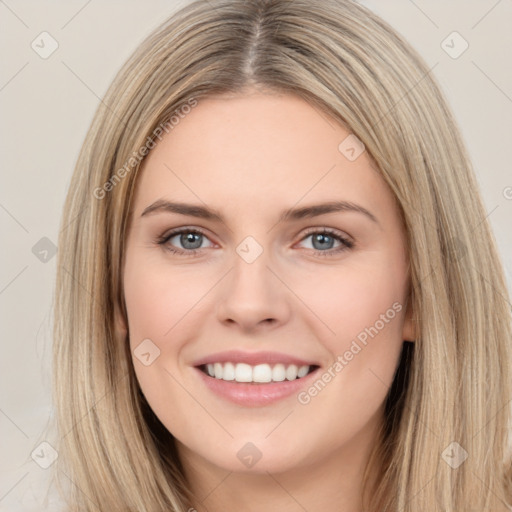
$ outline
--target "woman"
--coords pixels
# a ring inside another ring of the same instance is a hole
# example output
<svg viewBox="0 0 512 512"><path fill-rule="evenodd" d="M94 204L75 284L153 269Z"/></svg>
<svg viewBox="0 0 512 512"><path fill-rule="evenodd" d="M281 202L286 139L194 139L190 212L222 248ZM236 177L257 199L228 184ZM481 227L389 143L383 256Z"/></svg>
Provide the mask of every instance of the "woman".
<svg viewBox="0 0 512 512"><path fill-rule="evenodd" d="M147 38L116 77L94 119L75 169L63 216L69 226L61 232L55 315L55 397L61 443L58 462L73 484L69 499L72 510L242 510L465 511L507 511L511 501L510 455L506 435L509 419L511 321L503 273L464 145L443 96L422 59L385 23L362 6L349 1L220 0L194 3L181 10Z"/></svg>

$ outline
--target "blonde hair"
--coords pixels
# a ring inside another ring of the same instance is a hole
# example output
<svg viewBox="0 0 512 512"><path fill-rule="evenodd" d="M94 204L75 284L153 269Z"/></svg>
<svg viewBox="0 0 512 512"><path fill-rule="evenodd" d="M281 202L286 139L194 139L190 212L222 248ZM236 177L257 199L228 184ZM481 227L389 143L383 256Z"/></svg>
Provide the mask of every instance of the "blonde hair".
<svg viewBox="0 0 512 512"><path fill-rule="evenodd" d="M151 411L138 386L127 340L116 333L115 311L126 317L121 274L132 197L144 149L204 97L222 93L242 93L249 87L296 94L354 133L361 141L397 200L407 234L411 287L410 302L418 331L413 350L405 349L387 402L385 429L372 461L379 465L379 477L367 509L382 512L498 511L511 501L512 485L507 439L511 398L511 326L508 296L501 265L466 150L453 117L430 70L418 54L386 23L358 3L342 0L213 0L192 2L161 25L139 47L117 75L97 111L78 158L65 204L59 247L54 325L54 395L60 439L58 469L74 483L67 494L72 510L147 511L163 510L184 511L194 503L170 434ZM457 441L469 456L457 469L444 461Z"/></svg>

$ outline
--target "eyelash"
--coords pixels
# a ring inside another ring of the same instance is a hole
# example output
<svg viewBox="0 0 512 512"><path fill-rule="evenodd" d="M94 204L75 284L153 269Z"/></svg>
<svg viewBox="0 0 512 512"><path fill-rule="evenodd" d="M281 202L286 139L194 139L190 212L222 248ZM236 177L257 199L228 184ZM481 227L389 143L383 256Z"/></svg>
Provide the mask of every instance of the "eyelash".
<svg viewBox="0 0 512 512"><path fill-rule="evenodd" d="M334 256L342 252L354 248L354 243L350 240L342 236L337 232L328 228L324 228L322 229L313 229L307 232L301 240L302 241L312 234L317 234L328 235L341 242L341 246L335 249L331 249L323 251L312 249L314 253L322 257L327 257ZM185 233L189 233L201 235L208 238L204 232L196 228L179 228L163 235L157 238L155 241L158 245L165 246L170 239L177 235ZM180 250L169 245L164 248L174 254L178 254L187 257L194 257L203 249Z"/></svg>

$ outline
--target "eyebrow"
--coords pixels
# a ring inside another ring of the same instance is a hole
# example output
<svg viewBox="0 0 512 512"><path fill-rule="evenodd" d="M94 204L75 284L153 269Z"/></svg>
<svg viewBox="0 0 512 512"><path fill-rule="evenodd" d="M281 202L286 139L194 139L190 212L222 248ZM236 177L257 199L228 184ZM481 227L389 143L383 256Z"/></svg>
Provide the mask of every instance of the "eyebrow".
<svg viewBox="0 0 512 512"><path fill-rule="evenodd" d="M379 224L377 218L369 211L365 208L355 203L344 201L333 201L299 208L291 208L284 211L280 214L279 222L286 222L309 218L335 212L356 212L364 215L375 223ZM145 208L140 217L158 213L175 213L218 222L225 223L223 216L217 210L198 205L179 202L172 202L160 199L156 201L149 206Z"/></svg>

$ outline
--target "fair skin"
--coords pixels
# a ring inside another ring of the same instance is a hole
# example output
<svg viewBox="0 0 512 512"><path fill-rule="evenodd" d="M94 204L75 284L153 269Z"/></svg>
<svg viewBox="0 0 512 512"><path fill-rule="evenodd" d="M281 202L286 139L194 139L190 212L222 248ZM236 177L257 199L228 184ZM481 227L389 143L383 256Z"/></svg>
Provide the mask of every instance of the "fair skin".
<svg viewBox="0 0 512 512"><path fill-rule="evenodd" d="M120 328L128 331L132 353L143 340L149 339L161 352L149 366L132 357L137 379L153 411L173 436L196 500L195 510L215 512L275 510L285 511L362 512L361 487L364 466L377 439L385 398L397 366L403 340L414 340L412 314L406 307L409 285L404 231L391 192L373 167L366 150L352 162L337 148L350 132L297 96L256 92L200 99L197 105L146 157L134 196L123 277L128 323ZM307 390L330 369L332 379L307 403L300 403L296 393L263 406L240 405L212 392L193 363L203 357L232 348L248 352L268 351L286 353L318 364L316 375L302 391ZM342 200L365 208L374 218L355 210L334 211L317 216L278 221L282 210ZM142 215L143 211L158 200L188 203L218 211L223 221L159 210ZM331 370L337 357L347 352L358 335L374 325L378 332L338 372ZM236 248L250 235L264 251L249 264ZM163 245L155 241L177 227L203 231L195 244L187 244L187 236L172 235ZM262 457L249 468L237 455L247 442L255 446ZM335 232L330 238L315 242L324 228ZM170 252L168 248L188 252L199 247L194 257ZM352 247L347 247L337 236L350 240ZM376 324L383 313L393 317Z"/></svg>

